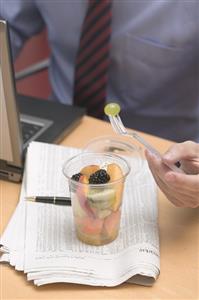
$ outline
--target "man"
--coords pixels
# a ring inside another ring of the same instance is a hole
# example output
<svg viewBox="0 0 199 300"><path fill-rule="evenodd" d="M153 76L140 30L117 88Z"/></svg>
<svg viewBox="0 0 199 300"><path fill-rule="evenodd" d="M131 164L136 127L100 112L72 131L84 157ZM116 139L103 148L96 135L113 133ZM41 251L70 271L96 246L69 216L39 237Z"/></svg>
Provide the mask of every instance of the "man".
<svg viewBox="0 0 199 300"><path fill-rule="evenodd" d="M139 1L129 0L100 0L100 5L107 1L111 1L112 8L110 63L108 72L107 101L118 102L121 106L121 115L126 126L178 141L191 140L199 141L199 0L186 1L176 0L172 1L154 0ZM0 17L7 20L11 26L11 37L14 58L16 57L22 46L27 39L41 31L45 27L47 27L49 43L51 51L49 74L53 92L52 98L64 103L71 103L74 95L74 78L76 57L83 23L90 0L47 1L43 0L1 0Z"/></svg>

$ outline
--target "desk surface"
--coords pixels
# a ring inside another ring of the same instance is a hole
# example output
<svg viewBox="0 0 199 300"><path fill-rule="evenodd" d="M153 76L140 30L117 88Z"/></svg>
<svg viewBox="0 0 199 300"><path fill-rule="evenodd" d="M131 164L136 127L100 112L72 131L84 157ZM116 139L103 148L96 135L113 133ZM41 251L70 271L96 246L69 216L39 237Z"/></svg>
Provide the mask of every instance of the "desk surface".
<svg viewBox="0 0 199 300"><path fill-rule="evenodd" d="M160 251L161 271L160 275L153 287L146 287L129 284L123 284L115 288L94 287L71 284L55 284L38 287L34 286L31 282L27 282L26 277L22 272L18 272L8 265L1 265L0 299L74 299L88 299L98 300L115 299L163 299L167 300L178 299L199 299L199 283L198 279L199 271L199 242L198 209L187 209L174 207L165 197L160 191L158 198L159 210ZM108 123L85 116L82 122L62 143L62 145L78 147L83 147L92 138L113 133ZM0 232L2 233L16 207L21 185L0 181ZM143 134L153 145L163 153L171 143L167 141L148 135Z"/></svg>

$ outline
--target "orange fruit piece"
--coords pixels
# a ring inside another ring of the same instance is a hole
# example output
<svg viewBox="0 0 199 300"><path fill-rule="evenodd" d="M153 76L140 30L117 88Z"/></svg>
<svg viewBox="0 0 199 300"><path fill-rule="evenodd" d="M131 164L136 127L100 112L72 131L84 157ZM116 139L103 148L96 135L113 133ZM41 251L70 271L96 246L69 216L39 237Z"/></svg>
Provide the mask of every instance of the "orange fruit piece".
<svg viewBox="0 0 199 300"><path fill-rule="evenodd" d="M111 236L115 234L118 230L118 229L120 222L121 211L119 210L115 212L112 212L104 221L104 228L108 236Z"/></svg>
<svg viewBox="0 0 199 300"><path fill-rule="evenodd" d="M95 235L100 234L101 231L103 226L103 220L101 219L89 217L79 218L78 220L77 216L75 221L76 221L79 227L79 230L84 233L90 235Z"/></svg>
<svg viewBox="0 0 199 300"><path fill-rule="evenodd" d="M81 169L80 173L88 177L89 178L91 174L92 174L99 170L101 168L97 165L88 165Z"/></svg>
<svg viewBox="0 0 199 300"><path fill-rule="evenodd" d="M89 188L88 180L87 176L83 175L81 175L79 181L79 182L83 184L78 184L78 185L77 189L76 194L79 200L79 203L84 211L85 211L87 215L92 216L94 216L94 214L89 205L87 200L87 196Z"/></svg>

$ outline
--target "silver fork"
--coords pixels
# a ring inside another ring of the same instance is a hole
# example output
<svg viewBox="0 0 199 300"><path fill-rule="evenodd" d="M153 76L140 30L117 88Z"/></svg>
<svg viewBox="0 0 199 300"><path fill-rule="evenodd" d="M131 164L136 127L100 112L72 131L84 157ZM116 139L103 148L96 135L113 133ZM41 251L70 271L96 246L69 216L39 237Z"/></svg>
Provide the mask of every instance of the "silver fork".
<svg viewBox="0 0 199 300"><path fill-rule="evenodd" d="M115 132L121 135L123 135L130 136L138 141L143 145L151 152L159 158L162 159L162 155L151 145L142 137L138 134L135 132L129 132L125 127L118 113L117 115L113 116L112 115L108 115L111 125ZM169 165L164 162L169 168L176 172L181 173L185 173L180 168L175 165Z"/></svg>

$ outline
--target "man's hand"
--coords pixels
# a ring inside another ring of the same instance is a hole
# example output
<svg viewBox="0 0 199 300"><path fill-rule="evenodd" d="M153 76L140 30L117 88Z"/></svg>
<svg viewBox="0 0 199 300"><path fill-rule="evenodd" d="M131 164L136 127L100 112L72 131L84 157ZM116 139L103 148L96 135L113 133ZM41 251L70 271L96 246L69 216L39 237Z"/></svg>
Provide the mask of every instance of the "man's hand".
<svg viewBox="0 0 199 300"><path fill-rule="evenodd" d="M162 160L158 158L148 151L145 152L149 167L157 184L166 196L175 206L182 207L190 207L192 208L199 207L199 144L191 141L186 141L186 142L175 144L169 148L167 152L163 156ZM181 169L186 173L184 174L175 172L168 168L164 163L170 164L174 164L179 161L181 165Z"/></svg>

